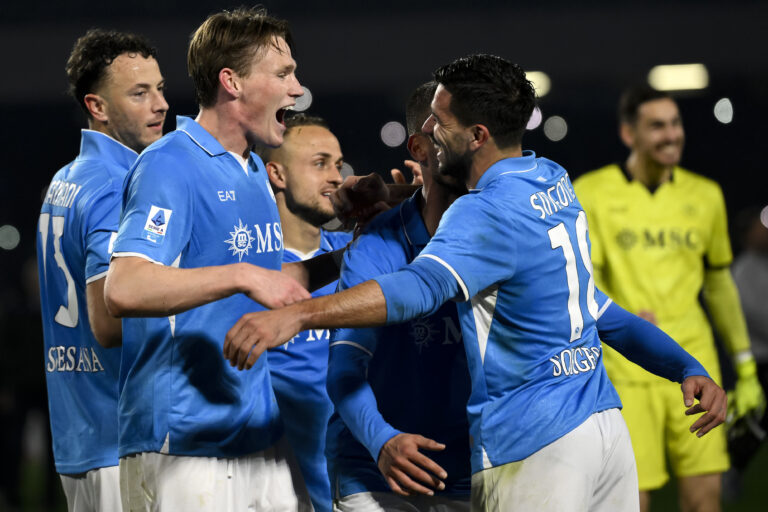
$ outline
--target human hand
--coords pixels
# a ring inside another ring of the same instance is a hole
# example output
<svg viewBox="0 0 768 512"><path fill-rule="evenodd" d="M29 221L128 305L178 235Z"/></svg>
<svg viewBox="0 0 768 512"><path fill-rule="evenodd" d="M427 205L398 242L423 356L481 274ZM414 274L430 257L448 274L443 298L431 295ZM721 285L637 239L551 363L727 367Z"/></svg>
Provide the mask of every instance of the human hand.
<svg viewBox="0 0 768 512"><path fill-rule="evenodd" d="M407 168L411 171L413 177L411 185L423 185L423 181L421 165L417 162L413 160L405 160L404 163ZM391 175L395 184L403 185L407 184L406 178L401 170L395 168L390 171Z"/></svg>
<svg viewBox="0 0 768 512"><path fill-rule="evenodd" d="M442 491L446 485L441 481L447 477L446 471L431 459L419 451L420 449L438 451L445 449L445 445L419 435L414 434L400 433L389 439L383 446L379 454L378 467L394 493L405 496L416 494L434 495L434 491L421 483L425 484Z"/></svg>
<svg viewBox="0 0 768 512"><path fill-rule="evenodd" d="M268 269L247 263L241 263L241 292L256 302L270 309L279 308L304 300L311 298L311 294L304 288L291 276L282 272Z"/></svg>
<svg viewBox="0 0 768 512"><path fill-rule="evenodd" d="M341 187L330 195L335 212L345 229L351 229L356 222L365 224L377 214L388 209L389 190L381 177L374 173L364 176L350 176L346 178Z"/></svg>
<svg viewBox="0 0 768 512"><path fill-rule="evenodd" d="M691 425L690 431L700 437L725 421L727 409L727 398L724 390L708 377L697 375L686 378L681 385L685 406L689 407L684 414L691 415L706 412ZM694 398L699 398L699 403L694 405Z"/></svg>
<svg viewBox="0 0 768 512"><path fill-rule="evenodd" d="M298 315L284 308L268 311L264 311L245 314L238 321L227 333L223 348L223 356L230 361L231 366L236 366L240 370L252 368L255 363L264 351L281 345L300 332L301 328Z"/></svg>
<svg viewBox="0 0 768 512"><path fill-rule="evenodd" d="M756 411L756 417L762 417L766 406L766 399L761 385L757 377L757 368L753 357L750 356L736 364L737 381L734 389L728 393L728 422L730 423L746 415L752 411Z"/></svg>

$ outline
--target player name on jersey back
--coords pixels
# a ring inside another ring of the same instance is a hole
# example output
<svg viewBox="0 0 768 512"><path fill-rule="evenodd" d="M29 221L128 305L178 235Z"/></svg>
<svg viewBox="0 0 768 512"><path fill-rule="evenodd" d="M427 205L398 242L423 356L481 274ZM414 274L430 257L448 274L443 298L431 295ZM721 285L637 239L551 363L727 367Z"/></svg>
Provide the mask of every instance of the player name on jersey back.
<svg viewBox="0 0 768 512"><path fill-rule="evenodd" d="M539 217L542 219L555 214L566 207L576 203L576 196L569 178L567 174L563 174L554 186L549 187L544 191L540 191L533 194L529 198L531 206L539 212Z"/></svg>
<svg viewBox="0 0 768 512"><path fill-rule="evenodd" d="M47 372L100 372L105 371L93 348L85 346L54 346L49 348L47 353L48 359L46 366Z"/></svg>
<svg viewBox="0 0 768 512"><path fill-rule="evenodd" d="M72 205L76 196L82 188L82 185L71 183L65 181L55 180L50 185L45 197L44 202L55 206L70 208Z"/></svg>

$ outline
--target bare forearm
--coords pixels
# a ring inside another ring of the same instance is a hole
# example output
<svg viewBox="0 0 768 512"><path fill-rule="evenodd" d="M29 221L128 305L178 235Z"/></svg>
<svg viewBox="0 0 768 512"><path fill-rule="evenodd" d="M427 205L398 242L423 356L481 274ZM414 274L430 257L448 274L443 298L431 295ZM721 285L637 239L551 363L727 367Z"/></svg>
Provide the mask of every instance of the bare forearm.
<svg viewBox="0 0 768 512"><path fill-rule="evenodd" d="M104 293L105 278L102 278L88 283L86 289L86 297L88 312L88 318L92 333L100 345L106 348L111 348L121 346L122 342L122 323L120 319L110 316L106 308Z"/></svg>
<svg viewBox="0 0 768 512"><path fill-rule="evenodd" d="M341 292L297 304L291 307L298 316L302 330L313 328L370 327L384 325L387 318L386 300L379 285L375 281L371 280Z"/></svg>
<svg viewBox="0 0 768 512"><path fill-rule="evenodd" d="M122 257L113 259L106 279L105 292L106 305L111 315L119 317L152 316L170 316L229 296L242 291L238 285L238 276L239 264L188 269L183 269L159 265L137 257Z"/></svg>

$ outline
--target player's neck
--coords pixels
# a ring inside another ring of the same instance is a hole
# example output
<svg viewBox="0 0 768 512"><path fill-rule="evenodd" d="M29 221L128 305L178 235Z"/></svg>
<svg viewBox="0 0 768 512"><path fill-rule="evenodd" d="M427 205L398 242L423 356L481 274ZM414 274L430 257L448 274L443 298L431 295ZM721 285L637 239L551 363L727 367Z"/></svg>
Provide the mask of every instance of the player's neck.
<svg viewBox="0 0 768 512"><path fill-rule="evenodd" d="M625 163L626 169L630 176L644 185L651 190L655 190L658 186L667 181L671 178L673 166L667 166L661 165L650 159L644 158L635 152L632 152Z"/></svg>
<svg viewBox="0 0 768 512"><path fill-rule="evenodd" d="M482 175L494 164L504 159L522 157L522 150L521 146L515 146L508 148L500 149L491 141L478 150L473 156L467 183L467 188L470 190L475 188Z"/></svg>
<svg viewBox="0 0 768 512"><path fill-rule="evenodd" d="M233 117L227 104L222 104L215 107L207 108L201 108L200 112L195 120L223 146L227 150L241 155L247 159L249 155L250 148L242 128L238 123L232 121Z"/></svg>
<svg viewBox="0 0 768 512"><path fill-rule="evenodd" d="M310 223L296 215L286 207L281 195L279 195L277 200L281 223L281 227L283 235L284 246L304 254L309 254L314 252L320 247L321 237L321 228Z"/></svg>

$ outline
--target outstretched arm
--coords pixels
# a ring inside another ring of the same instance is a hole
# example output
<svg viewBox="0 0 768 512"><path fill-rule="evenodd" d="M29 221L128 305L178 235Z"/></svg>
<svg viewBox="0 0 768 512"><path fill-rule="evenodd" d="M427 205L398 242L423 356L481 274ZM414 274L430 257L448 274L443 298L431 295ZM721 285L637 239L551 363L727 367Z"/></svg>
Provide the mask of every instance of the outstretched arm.
<svg viewBox="0 0 768 512"><path fill-rule="evenodd" d="M112 316L119 317L150 316L170 316L239 293L244 293L253 300L271 308L280 307L309 298L310 294L292 278L285 274L246 263L196 268L179 268L157 264L137 256L113 257L108 272L104 291L107 309Z"/></svg>
<svg viewBox="0 0 768 512"><path fill-rule="evenodd" d="M724 390L711 379L702 365L691 356L670 337L651 323L628 312L612 302L597 322L598 331L601 340L618 351L627 358L659 376L681 383L687 415L705 412L691 427L691 432L695 432L700 437L725 420L727 399ZM699 403L694 405L694 398L699 398Z"/></svg>

